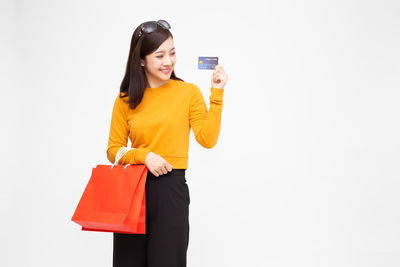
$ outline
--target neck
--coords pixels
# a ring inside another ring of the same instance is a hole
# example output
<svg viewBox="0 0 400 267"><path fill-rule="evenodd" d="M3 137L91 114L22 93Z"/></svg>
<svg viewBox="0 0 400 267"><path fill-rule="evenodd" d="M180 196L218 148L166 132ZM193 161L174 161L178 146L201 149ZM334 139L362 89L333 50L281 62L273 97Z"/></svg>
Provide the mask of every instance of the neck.
<svg viewBox="0 0 400 267"><path fill-rule="evenodd" d="M157 81L149 79L148 78L148 82L147 87L150 88L155 88L160 87L166 84L170 81L170 79L166 80L155 80Z"/></svg>

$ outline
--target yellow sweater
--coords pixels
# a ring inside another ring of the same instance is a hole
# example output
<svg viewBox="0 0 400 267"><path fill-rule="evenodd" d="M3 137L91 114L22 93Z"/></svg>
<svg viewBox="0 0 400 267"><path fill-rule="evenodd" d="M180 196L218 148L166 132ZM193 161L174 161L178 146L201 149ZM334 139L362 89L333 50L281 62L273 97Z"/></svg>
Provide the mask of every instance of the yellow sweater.
<svg viewBox="0 0 400 267"><path fill-rule="evenodd" d="M220 89L211 87L210 104L210 109L208 110L201 91L197 86L191 83L170 79L165 85L154 88L146 88L141 103L133 110L129 108L128 97L120 99L119 95L125 93L119 93L114 103L112 114L107 153L107 158L111 163L115 163L115 157L119 149L127 146L128 136L134 149L128 151L120 160L118 164L145 164L145 159L149 151L153 152L159 155L172 165L174 169L187 169L188 164L189 137L191 128L198 143L206 148L211 148L216 145L220 131L224 89Z"/></svg>

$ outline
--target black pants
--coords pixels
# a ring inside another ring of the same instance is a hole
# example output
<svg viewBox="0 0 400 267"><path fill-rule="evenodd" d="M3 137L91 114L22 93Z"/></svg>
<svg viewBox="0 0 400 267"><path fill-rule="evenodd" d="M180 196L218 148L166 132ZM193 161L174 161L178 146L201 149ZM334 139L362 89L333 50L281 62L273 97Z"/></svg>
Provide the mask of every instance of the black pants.
<svg viewBox="0 0 400 267"><path fill-rule="evenodd" d="M186 267L186 256L189 240L189 209L190 199L188 185L186 184L185 169L174 169L170 172L156 177L148 170L145 195L146 195L146 234L129 234L113 233L113 267Z"/></svg>

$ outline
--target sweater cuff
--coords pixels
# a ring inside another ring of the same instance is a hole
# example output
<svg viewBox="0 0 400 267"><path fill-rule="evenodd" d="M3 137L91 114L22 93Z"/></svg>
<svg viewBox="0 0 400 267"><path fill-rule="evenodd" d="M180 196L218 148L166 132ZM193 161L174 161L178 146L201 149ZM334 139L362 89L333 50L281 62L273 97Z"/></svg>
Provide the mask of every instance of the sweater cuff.
<svg viewBox="0 0 400 267"><path fill-rule="evenodd" d="M145 164L145 160L147 155L151 150L146 148L138 148L135 155L135 162L138 164Z"/></svg>
<svg viewBox="0 0 400 267"><path fill-rule="evenodd" d="M224 89L217 88L211 87L211 89L210 102L216 104L222 104L223 102L223 97Z"/></svg>

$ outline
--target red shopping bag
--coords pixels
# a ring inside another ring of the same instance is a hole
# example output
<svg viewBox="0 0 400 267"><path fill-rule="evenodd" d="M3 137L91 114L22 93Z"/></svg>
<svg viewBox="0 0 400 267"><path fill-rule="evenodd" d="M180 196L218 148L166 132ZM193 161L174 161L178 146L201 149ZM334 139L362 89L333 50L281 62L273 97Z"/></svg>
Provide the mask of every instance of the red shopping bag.
<svg viewBox="0 0 400 267"><path fill-rule="evenodd" d="M82 226L82 230L87 231L94 231L124 233L146 234L146 216L145 187L148 169L146 165L128 165L124 166L122 165L98 165L92 169L91 177L84 191L71 220Z"/></svg>

